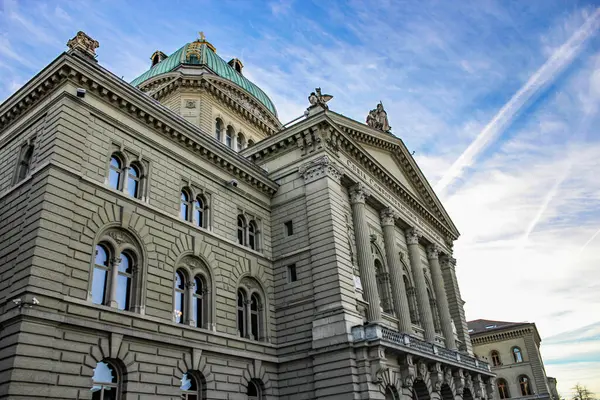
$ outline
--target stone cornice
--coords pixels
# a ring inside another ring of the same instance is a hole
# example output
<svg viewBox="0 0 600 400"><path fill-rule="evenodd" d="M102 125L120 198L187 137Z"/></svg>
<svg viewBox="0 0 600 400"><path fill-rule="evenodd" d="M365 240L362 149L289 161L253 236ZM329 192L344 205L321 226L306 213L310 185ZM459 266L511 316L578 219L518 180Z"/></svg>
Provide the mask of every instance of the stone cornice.
<svg viewBox="0 0 600 400"><path fill-rule="evenodd" d="M333 112L330 112L333 120L339 123L341 129L347 133L359 143L363 143L389 151L393 156L406 175L422 197L428 203L424 204L432 211L436 217L445 222L458 238L459 233L452 221L422 172L404 144L402 140L392 135L378 131L358 122Z"/></svg>
<svg viewBox="0 0 600 400"><path fill-rule="evenodd" d="M223 78L205 73L198 75L187 75L179 71L174 71L149 80L140 85L139 89L147 93L152 97L159 101L180 88L195 90L205 90L212 95L222 103L228 106L247 121L269 136L281 130L282 126L277 117L262 104L245 90Z"/></svg>
<svg viewBox="0 0 600 400"><path fill-rule="evenodd" d="M387 188L392 192L410 209L441 232L447 241L454 240L459 236L453 225L449 226L443 222L420 202L402 183L379 164L377 160L356 143L349 133L343 131L339 125L329 117L329 113L325 111L312 115L307 119L292 126L272 137L266 139L243 151L242 154L250 158L257 163L275 157L280 153L295 147L300 148L305 155L325 147L336 153L342 150L349 156L375 177Z"/></svg>
<svg viewBox="0 0 600 400"><path fill-rule="evenodd" d="M523 337L532 334L536 338L536 342L539 347L539 337L537 333L537 330L533 324L528 324L515 328L507 327L505 331L500 329L489 332L471 333L471 339L472 345L478 345L502 341Z"/></svg>
<svg viewBox="0 0 600 400"><path fill-rule="evenodd" d="M202 132L195 126L161 104L93 62L73 52L63 54L15 94L0 106L0 132L4 130L61 84L68 80L92 93L99 98L135 118L150 129L187 148L198 156L270 196L277 191L278 185L269 179L263 170L231 150L213 140L211 135Z"/></svg>

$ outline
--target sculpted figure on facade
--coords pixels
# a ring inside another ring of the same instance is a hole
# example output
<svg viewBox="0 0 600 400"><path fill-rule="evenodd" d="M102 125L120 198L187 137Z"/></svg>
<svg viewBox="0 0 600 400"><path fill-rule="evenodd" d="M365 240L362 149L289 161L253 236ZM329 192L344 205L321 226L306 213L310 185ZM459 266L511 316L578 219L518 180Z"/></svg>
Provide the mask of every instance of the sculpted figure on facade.
<svg viewBox="0 0 600 400"><path fill-rule="evenodd" d="M387 133L391 130L391 127L388 120L387 113L384 109L382 102L380 102L376 107L376 109L372 109L369 113L366 120L367 125L372 128L380 130Z"/></svg>
<svg viewBox="0 0 600 400"><path fill-rule="evenodd" d="M313 108L318 106L326 110L328 109L328 105L326 103L334 97L332 95L324 94L321 93L321 88L316 88L314 93L312 91L308 98L310 105L308 109Z"/></svg>

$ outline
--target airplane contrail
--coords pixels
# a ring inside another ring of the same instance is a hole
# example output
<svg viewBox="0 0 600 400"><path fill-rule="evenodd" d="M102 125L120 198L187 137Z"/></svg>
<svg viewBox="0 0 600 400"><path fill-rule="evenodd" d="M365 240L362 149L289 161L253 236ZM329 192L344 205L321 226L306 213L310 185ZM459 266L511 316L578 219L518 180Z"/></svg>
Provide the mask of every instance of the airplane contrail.
<svg viewBox="0 0 600 400"><path fill-rule="evenodd" d="M555 79L562 70L570 64L579 53L587 39L591 37L597 29L600 18L600 8L597 8L578 30L558 49L551 56L510 99L483 129L476 138L454 163L436 185L435 190L441 195L449 185L462 175L464 169L472 165L483 150L502 133L505 128L512 123L516 115L527 102L544 87Z"/></svg>
<svg viewBox="0 0 600 400"><path fill-rule="evenodd" d="M599 228L581 248L579 251L578 255L582 255L581 254L586 247L600 234L600 230Z"/></svg>

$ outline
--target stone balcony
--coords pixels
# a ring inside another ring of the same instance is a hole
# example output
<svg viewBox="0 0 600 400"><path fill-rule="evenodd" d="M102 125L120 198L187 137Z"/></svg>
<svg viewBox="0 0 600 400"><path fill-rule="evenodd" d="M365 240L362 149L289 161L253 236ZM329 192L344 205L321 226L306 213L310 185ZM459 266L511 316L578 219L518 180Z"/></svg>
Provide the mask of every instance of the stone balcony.
<svg viewBox="0 0 600 400"><path fill-rule="evenodd" d="M489 364L463 353L447 349L437 344L430 343L417 338L408 334L403 334L378 324L363 325L355 326L351 330L354 344L380 344L387 347L419 357L451 365L485 375L493 376Z"/></svg>

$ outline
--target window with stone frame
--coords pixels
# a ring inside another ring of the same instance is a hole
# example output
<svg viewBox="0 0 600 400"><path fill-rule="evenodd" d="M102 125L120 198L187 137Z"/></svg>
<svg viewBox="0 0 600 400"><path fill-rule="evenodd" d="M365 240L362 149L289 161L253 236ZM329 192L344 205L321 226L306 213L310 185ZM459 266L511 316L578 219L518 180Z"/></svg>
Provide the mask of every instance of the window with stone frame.
<svg viewBox="0 0 600 400"><path fill-rule="evenodd" d="M503 379L499 379L497 382L497 386L500 400L501 399L506 399L510 398L509 390L508 387L508 383Z"/></svg>
<svg viewBox="0 0 600 400"><path fill-rule="evenodd" d="M436 333L442 333L438 308L437 307L437 303L432 291L430 283L426 279L427 289L427 293L433 321L434 325L434 329Z"/></svg>
<svg viewBox="0 0 600 400"><path fill-rule="evenodd" d="M33 144L24 144L21 148L19 153L17 167L15 173L14 182L15 184L23 180L28 176L31 169L31 165L33 156L34 148ZM34 138L29 139L29 143L33 143L32 142Z"/></svg>
<svg viewBox="0 0 600 400"><path fill-rule="evenodd" d="M247 242L246 238L247 238L246 232L247 228L246 218L243 214L239 214L237 217L237 240L240 245L245 246Z"/></svg>
<svg viewBox="0 0 600 400"><path fill-rule="evenodd" d="M237 217L237 241L240 245L245 246L251 249L256 251L260 251L260 239L261 241L260 233L259 224L256 220L251 217L247 217L244 213L240 213Z"/></svg>
<svg viewBox="0 0 600 400"><path fill-rule="evenodd" d="M211 293L210 289L211 285L211 273L206 263L196 256L189 255L184 257L178 262L178 266L175 272L173 288L173 322L206 329L210 328L211 320Z"/></svg>
<svg viewBox="0 0 600 400"><path fill-rule="evenodd" d="M512 349L513 361L516 363L520 363L524 361L523 358L521 350L519 347L513 347Z"/></svg>
<svg viewBox="0 0 600 400"><path fill-rule="evenodd" d="M376 275L377 286L380 302L380 306L383 312L390 314L394 314L393 307L393 303L391 295L391 288L389 274L385 266L382 253L375 243L371 243L371 248L373 259Z"/></svg>
<svg viewBox="0 0 600 400"><path fill-rule="evenodd" d="M148 168L147 162L140 160L132 160L121 151L116 151L111 154L108 167L108 174L106 178L107 185L111 188L128 194L130 197L142 200L146 199L147 185L147 176L146 172Z"/></svg>
<svg viewBox="0 0 600 400"><path fill-rule="evenodd" d="M240 151L246 148L246 140L244 135L242 132L238 132L236 139L236 150L239 151Z"/></svg>
<svg viewBox="0 0 600 400"><path fill-rule="evenodd" d="M532 391L530 379L526 376L525 375L521 375L518 379L519 386L520 390L522 396L529 396L533 394Z"/></svg>
<svg viewBox="0 0 600 400"><path fill-rule="evenodd" d="M198 379L195 373L191 372L188 372L182 375L180 388L181 392L181 400L205 400L205 389L202 380Z"/></svg>
<svg viewBox="0 0 600 400"><path fill-rule="evenodd" d="M264 300L264 294L261 287L255 279L250 277L244 277L240 283L237 293L237 320L238 334L243 337L253 340L263 341L266 340L266 322Z"/></svg>
<svg viewBox="0 0 600 400"><path fill-rule="evenodd" d="M140 251L135 239L128 232L117 230L110 230L103 235L95 247L89 290L89 298L94 304L106 305L123 310L138 312L141 306L141 284L142 280L140 272L141 258Z"/></svg>
<svg viewBox="0 0 600 400"><path fill-rule="evenodd" d="M225 137L225 143L229 148L233 148L233 146L235 134L234 128L230 125L228 125L226 130Z"/></svg>
<svg viewBox="0 0 600 400"><path fill-rule="evenodd" d="M217 141L222 142L222 139L224 127L223 121L219 118L218 117L215 121L215 137Z"/></svg>
<svg viewBox="0 0 600 400"><path fill-rule="evenodd" d="M192 209L193 211L192 197L190 188L186 187L181 190L180 199L180 218L185 221L191 222L193 217Z"/></svg>
<svg viewBox="0 0 600 400"><path fill-rule="evenodd" d="M491 358L493 367L494 366L498 366L502 365L499 352L495 350L494 349L491 353Z"/></svg>
<svg viewBox="0 0 600 400"><path fill-rule="evenodd" d="M97 363L92 379L92 386L91 390L92 396L92 400L122 400L121 376L120 372L116 365L109 361L104 360Z"/></svg>
<svg viewBox="0 0 600 400"><path fill-rule="evenodd" d="M258 380L253 379L249 383L248 381L247 395L248 400L261 400L263 399L262 390L262 386Z"/></svg>

